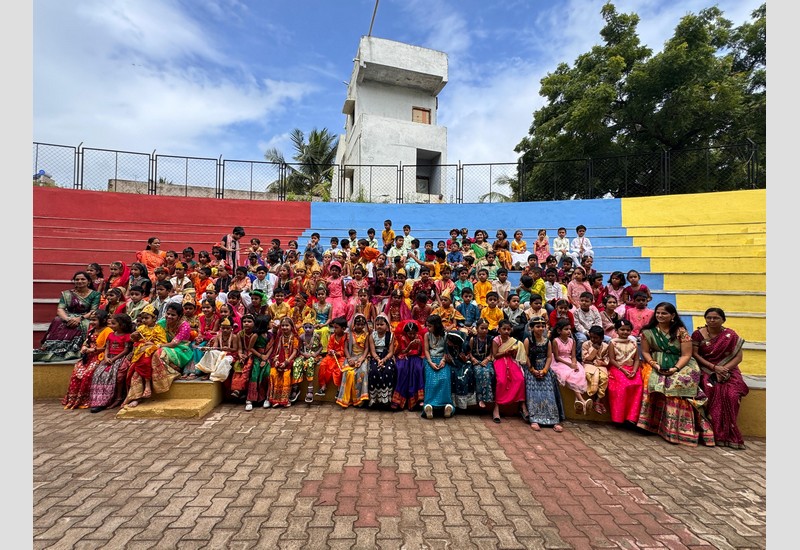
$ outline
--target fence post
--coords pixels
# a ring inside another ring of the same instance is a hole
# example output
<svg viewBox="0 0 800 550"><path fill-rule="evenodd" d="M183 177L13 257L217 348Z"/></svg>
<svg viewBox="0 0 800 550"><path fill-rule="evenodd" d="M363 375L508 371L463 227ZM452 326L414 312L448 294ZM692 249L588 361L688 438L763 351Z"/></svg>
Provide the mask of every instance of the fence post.
<svg viewBox="0 0 800 550"><path fill-rule="evenodd" d="M151 174L149 180L149 184L148 193L152 195L157 195L157 162L156 151L155 149L149 157L150 161Z"/></svg>
<svg viewBox="0 0 800 550"><path fill-rule="evenodd" d="M756 143L749 138L746 138L747 144L747 148L749 151L747 165L748 184L750 188L755 189L756 187L756 175L758 167L758 149Z"/></svg>
<svg viewBox="0 0 800 550"><path fill-rule="evenodd" d="M216 173L216 182L215 180L216 194L217 198L224 199L224 165L222 160L222 156L221 154L217 162Z"/></svg>
<svg viewBox="0 0 800 550"><path fill-rule="evenodd" d="M74 180L73 187L76 189L83 189L83 169L84 171L83 162L83 158L82 143L81 141L76 149L76 155L74 173Z"/></svg>
<svg viewBox="0 0 800 550"><path fill-rule="evenodd" d="M463 204L463 166L459 159L456 172L456 203Z"/></svg>
<svg viewBox="0 0 800 550"><path fill-rule="evenodd" d="M399 162L398 167L397 193L396 202L398 205L403 203L403 171L402 162Z"/></svg>

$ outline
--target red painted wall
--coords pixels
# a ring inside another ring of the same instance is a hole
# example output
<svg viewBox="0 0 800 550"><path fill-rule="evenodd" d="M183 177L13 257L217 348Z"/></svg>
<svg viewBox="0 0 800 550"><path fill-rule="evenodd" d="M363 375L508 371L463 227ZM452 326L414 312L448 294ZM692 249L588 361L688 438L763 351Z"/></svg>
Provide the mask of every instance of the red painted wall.
<svg viewBox="0 0 800 550"><path fill-rule="evenodd" d="M196 219L196 212L215 212L218 221L228 217L235 221L231 226L263 225L301 227L301 232L310 226L311 217L310 202L290 202L160 196L40 187L33 187L33 216L84 219L113 219L138 222L144 224L151 222L179 221L187 218L189 212ZM230 215L218 215L223 207Z"/></svg>

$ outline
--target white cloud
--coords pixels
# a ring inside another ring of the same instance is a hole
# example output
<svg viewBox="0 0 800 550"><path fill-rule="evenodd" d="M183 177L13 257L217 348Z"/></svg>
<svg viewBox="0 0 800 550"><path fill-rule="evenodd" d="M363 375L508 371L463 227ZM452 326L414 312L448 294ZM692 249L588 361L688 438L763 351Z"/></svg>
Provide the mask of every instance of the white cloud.
<svg viewBox="0 0 800 550"><path fill-rule="evenodd" d="M238 62L228 59L201 25L180 11L176 3L155 1L75 4L43 1L35 5L35 19L38 32L34 36L34 141L72 145L85 140L84 146L146 152L155 149L164 154L209 156L241 148L244 141L253 149L258 136L225 135L230 126L253 124L263 129L269 120L292 103L300 101L315 88L311 84L259 77L241 70Z"/></svg>

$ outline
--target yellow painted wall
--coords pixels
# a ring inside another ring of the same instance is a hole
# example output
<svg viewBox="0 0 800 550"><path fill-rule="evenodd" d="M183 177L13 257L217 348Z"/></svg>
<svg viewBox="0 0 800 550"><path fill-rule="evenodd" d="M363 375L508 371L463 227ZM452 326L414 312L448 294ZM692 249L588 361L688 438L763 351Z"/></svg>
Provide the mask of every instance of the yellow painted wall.
<svg viewBox="0 0 800 550"><path fill-rule="evenodd" d="M725 192L628 198L622 199L622 221L624 226L656 226L695 225L725 223L740 224L766 222L766 189Z"/></svg>

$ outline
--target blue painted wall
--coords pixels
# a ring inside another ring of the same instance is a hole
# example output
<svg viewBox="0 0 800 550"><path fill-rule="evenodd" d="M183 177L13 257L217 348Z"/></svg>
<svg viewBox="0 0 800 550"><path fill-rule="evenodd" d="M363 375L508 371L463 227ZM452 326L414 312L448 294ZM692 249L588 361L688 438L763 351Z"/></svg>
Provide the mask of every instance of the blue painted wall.
<svg viewBox="0 0 800 550"><path fill-rule="evenodd" d="M370 227L375 228L378 235L383 229L383 220L391 219L396 233L401 233L403 224L410 224L413 235L423 229L444 230L443 238L447 238L447 231L453 227L468 227L471 235L478 228L485 229L490 232L490 238L494 237L493 229L504 228L511 239L514 230L518 228L524 230L526 240L530 243L535 239L537 228L546 228L551 239L555 237L555 229L564 225L568 230L568 236L575 237L574 229L579 223L587 226L587 236L592 237L594 228L622 228L621 199L596 199L590 200L482 204L415 204L311 203L311 228L322 233L330 229L339 230L353 228L357 229L359 236L366 236L366 230Z"/></svg>

